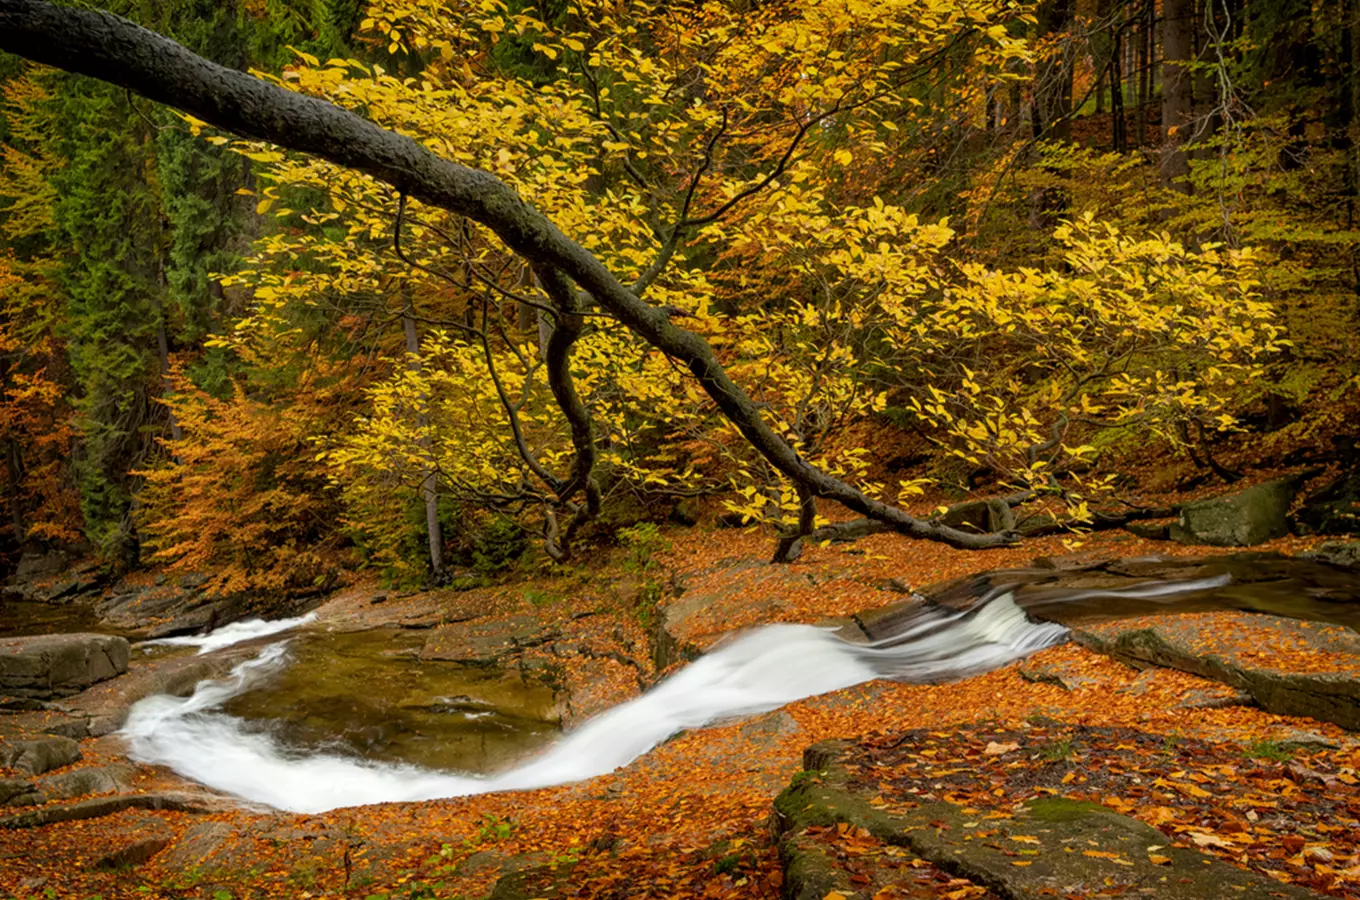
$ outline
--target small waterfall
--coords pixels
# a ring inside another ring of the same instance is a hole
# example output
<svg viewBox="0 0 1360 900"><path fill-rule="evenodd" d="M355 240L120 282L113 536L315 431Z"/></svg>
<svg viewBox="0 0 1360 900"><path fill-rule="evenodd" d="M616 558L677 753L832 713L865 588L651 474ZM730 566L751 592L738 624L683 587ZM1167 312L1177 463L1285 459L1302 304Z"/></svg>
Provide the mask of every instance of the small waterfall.
<svg viewBox="0 0 1360 900"><path fill-rule="evenodd" d="M530 789L588 779L622 767L678 732L778 708L790 702L884 677L920 683L947 680L993 669L1066 639L1063 626L1031 623L1007 594L990 599L966 613L928 606L906 632L888 641L867 645L846 642L827 629L803 625L770 625L737 635L639 697L596 716L528 763L498 775L483 777L437 772L404 765L380 764L328 753L292 754L268 734L250 730L246 722L220 712L221 704L254 686L287 663L286 641L272 644L254 658L238 665L226 679L203 681L189 698L153 696L136 703L122 732L134 760L168 766L181 775L245 800L295 812L312 813L368 803L423 800L502 790ZM173 640L219 646L268 633L260 623L242 623L204 637Z"/></svg>
<svg viewBox="0 0 1360 900"><path fill-rule="evenodd" d="M601 776L629 763L678 732L772 710L792 702L880 678L923 684L947 681L987 672L1067 639L1064 625L1030 620L1011 591L998 588L963 611L926 603L908 613L891 637L869 644L846 642L829 629L805 625L770 625L738 634L640 696L596 716L530 761L497 775L481 776L440 772L407 765L377 763L331 753L297 753L221 710L221 706L287 664L287 641L271 644L254 658L239 664L226 679L202 681L190 697L152 696L133 705L123 731L134 760L167 766L184 776L247 801L305 814L379 802L417 801L496 791L545 787ZM1182 596L1223 587L1230 579L1219 577L1181 582L1151 582L1116 590L1071 590L1043 595L1047 605L1103 598L1135 598L1161 604ZM227 626L207 636L164 641L210 649L294 628L312 619L305 617L268 623L256 621Z"/></svg>
<svg viewBox="0 0 1360 900"><path fill-rule="evenodd" d="M311 623L317 619L315 612L303 616L270 621L257 618L235 622L214 630L205 635L172 637L144 641L141 645L153 645L197 647L199 655L247 641L282 633Z"/></svg>

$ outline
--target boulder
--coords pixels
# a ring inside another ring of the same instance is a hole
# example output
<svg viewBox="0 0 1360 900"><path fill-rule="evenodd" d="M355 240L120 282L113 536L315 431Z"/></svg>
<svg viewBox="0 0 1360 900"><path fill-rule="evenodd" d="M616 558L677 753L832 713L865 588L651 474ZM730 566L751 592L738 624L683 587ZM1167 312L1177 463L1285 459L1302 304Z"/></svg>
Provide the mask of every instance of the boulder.
<svg viewBox="0 0 1360 900"><path fill-rule="evenodd" d="M21 805L26 797L33 794L33 786L28 780L17 778L0 778L0 805Z"/></svg>
<svg viewBox="0 0 1360 900"><path fill-rule="evenodd" d="M1305 558L1318 560L1333 565L1354 568L1360 568L1360 540L1350 542L1328 542L1321 545L1316 550L1309 553L1300 554Z"/></svg>
<svg viewBox="0 0 1360 900"><path fill-rule="evenodd" d="M96 611L107 628L144 633L149 637L157 638L196 633L215 628L258 613L255 604L256 598L245 593L221 594L200 576L187 575L173 581L159 577L154 584L137 584L125 580L114 584L107 596L96 605Z"/></svg>
<svg viewBox="0 0 1360 900"><path fill-rule="evenodd" d="M1296 517L1298 530L1316 534L1349 534L1360 533L1360 469L1344 473L1318 492L1306 497Z"/></svg>
<svg viewBox="0 0 1360 900"><path fill-rule="evenodd" d="M173 834L156 820L152 818L147 825L156 830L152 833L139 835L117 849L106 854L94 863L96 869L125 869L142 865L167 847L173 841Z"/></svg>
<svg viewBox="0 0 1360 900"><path fill-rule="evenodd" d="M1259 484L1240 492L1187 504L1183 507L1178 521L1169 527L1170 538L1181 543L1217 546L1251 546L1290 534L1289 509L1298 492L1301 476L1295 475Z"/></svg>
<svg viewBox="0 0 1360 900"><path fill-rule="evenodd" d="M46 553L24 553L21 557L14 575L14 581L22 581L55 574L67 568L71 561L70 556L62 551L53 551Z"/></svg>
<svg viewBox="0 0 1360 900"><path fill-rule="evenodd" d="M44 700L71 695L91 685L126 672L130 656L130 644L122 637L89 633L18 637L0 640L0 699L29 699Z"/></svg>
<svg viewBox="0 0 1360 900"><path fill-rule="evenodd" d="M69 765L80 759L81 753L78 742L70 738L52 735L47 735L33 739L8 742L0 745L0 764L31 775L40 775L49 771Z"/></svg>
<svg viewBox="0 0 1360 900"><path fill-rule="evenodd" d="M45 802L97 794L119 793L130 782L134 769L125 765L110 765L75 769L69 772L52 775L39 780L34 787Z"/></svg>
<svg viewBox="0 0 1360 900"><path fill-rule="evenodd" d="M701 502L694 498L681 498L672 509L669 516L670 521L683 526L692 527L699 523L702 512Z"/></svg>

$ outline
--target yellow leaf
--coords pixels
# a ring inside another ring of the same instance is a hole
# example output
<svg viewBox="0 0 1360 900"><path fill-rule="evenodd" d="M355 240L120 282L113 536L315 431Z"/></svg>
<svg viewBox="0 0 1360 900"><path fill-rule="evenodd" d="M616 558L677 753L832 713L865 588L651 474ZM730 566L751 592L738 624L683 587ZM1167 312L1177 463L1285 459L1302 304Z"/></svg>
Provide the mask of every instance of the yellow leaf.
<svg viewBox="0 0 1360 900"><path fill-rule="evenodd" d="M841 149L834 152L833 157L836 162L842 165L847 165L853 161L853 155L849 150Z"/></svg>

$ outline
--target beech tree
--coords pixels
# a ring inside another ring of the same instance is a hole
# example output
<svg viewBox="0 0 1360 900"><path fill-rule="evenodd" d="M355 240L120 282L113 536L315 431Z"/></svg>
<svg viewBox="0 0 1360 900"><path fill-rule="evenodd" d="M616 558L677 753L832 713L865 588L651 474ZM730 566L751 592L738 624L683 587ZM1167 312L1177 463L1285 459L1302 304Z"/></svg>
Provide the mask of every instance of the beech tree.
<svg viewBox="0 0 1360 900"><path fill-rule="evenodd" d="M1066 502L1065 524L1108 523L1089 503L1110 492L1110 473L1091 474L1097 433L1157 434L1174 445L1235 428L1234 406L1282 340L1270 306L1257 295L1253 254L1096 221L1088 211L1106 181L1073 185L1067 173L1098 162L1066 141L1076 52L1065 32L1078 26L1070 3L1045 4L1043 19L968 0L831 0L753 10L714 5L678 11L657 3L573 4L555 18L494 0L421 5L375 0L352 29L376 51L369 62L296 53L281 73L257 78L214 66L162 37L106 14L0 0L1 47L112 82L183 110L185 131L251 159L258 213L275 221L228 283L243 288L251 306L219 344L252 361L309 350L309 327L392 329L377 379L351 382L352 425L334 434L296 434L307 463L292 470L299 485L325 468L352 530L366 530L385 566L411 554L411 513L418 500L431 570L441 569L440 503L510 513L542 531L549 554L560 560L619 485L640 494L722 492L730 512L780 529L776 560L795 558L802 541L887 530L964 547L998 546L1016 534L965 532L905 509L935 479L919 472L880 484L853 428L873 416L895 416L961 471L980 472L1013 489L1012 503L1050 492ZM902 201L937 189L897 185L932 168L940 117L993 116L1010 81L1011 115L1048 141L1025 176L1068 199L1075 221L1024 236L1040 253L983 263L948 220ZM223 470L249 471L253 438L215 423L232 414L265 423L266 411L239 389L233 401L180 404L194 434L152 477L150 532L162 559L213 560L193 516L174 512L175 490L192 482L194 497L240 496L240 479L210 488ZM238 502L243 533L273 534L260 505ZM836 500L863 518L833 526L818 517L817 499ZM1018 115L1025 68L1037 73L1035 117ZM1047 33L1047 56L1012 35L1033 26Z"/></svg>
<svg viewBox="0 0 1360 900"><path fill-rule="evenodd" d="M444 160L414 141L324 101L303 96L203 59L171 40L108 13L59 7L36 0L0 0L0 48L38 62L106 81L178 109L218 128L317 156L377 178L407 196L466 217L487 227L530 264L549 298L556 323L548 351L548 369L557 371L553 389L564 415L572 422L577 455L569 476L555 485L556 501L573 516L592 508L592 467L596 451L593 433L568 371L568 359L587 306L596 305L687 368L715 404L771 466L790 480L803 496L829 499L909 536L977 549L1014 541L1013 534L969 534L917 516L875 498L808 463L766 420L745 389L730 377L706 340L672 321L670 313L644 300L645 283L630 287L492 173ZM662 267L675 248L669 239L661 248L656 262ZM672 235L690 224L683 219L672 224Z"/></svg>

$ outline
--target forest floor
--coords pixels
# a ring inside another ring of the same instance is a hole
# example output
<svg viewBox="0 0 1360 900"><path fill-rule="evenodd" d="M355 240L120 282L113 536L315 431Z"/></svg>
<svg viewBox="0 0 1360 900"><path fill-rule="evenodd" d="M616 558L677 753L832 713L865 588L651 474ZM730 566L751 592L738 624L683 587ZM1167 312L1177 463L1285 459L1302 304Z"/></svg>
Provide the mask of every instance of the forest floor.
<svg viewBox="0 0 1360 900"><path fill-rule="evenodd" d="M803 748L822 739L854 737L890 746L898 733L916 730L914 753L899 760L900 776L980 814L1000 815L1057 788L1141 819L1164 832L1169 845L1187 845L1270 876L1340 897L1360 897L1360 741L1335 725L1273 715L1255 707L1200 702L1222 686L1178 671L1133 669L1070 643L982 676L940 686L876 682L802 701L753 720L682 734L614 774L558 788L293 815L230 806L205 814L129 809L106 817L0 832L0 897L317 898L460 898L556 896L654 898L780 897L784 875L772 829L772 799L801 770ZM1080 545L1056 536L1009 548L970 553L882 534L848 546L812 547L791 567L766 567L769 537L740 530L666 529L670 546L642 567L619 550L609 564L517 579L491 588L387 596L374 585L351 587L323 606L323 623L348 627L389 623L428 625L520 615L552 619L579 652L558 660L572 698L571 723L631 697L658 675L648 660L649 634L683 584L682 598L722 596L722 606L701 606L673 624L679 642L703 648L734 629L775 621L815 622L884 604L908 577L913 588L983 570L1022 566L1036 557L1078 553L1095 556L1200 555L1218 551L1142 540L1118 531L1089 536ZM990 897L985 888L908 857L909 880L874 892L875 899ZM1316 663L1306 651L1261 647L1277 670L1306 670ZM1067 687L1023 677L1037 665L1079 674ZM872 844L841 831L839 857L850 867ZM138 786L152 791L179 783L167 770L142 768ZM1293 554L1313 547L1317 539L1284 538L1255 549ZM84 765L117 755L116 737L88 743ZM1209 614L1204 627L1229 640L1239 618ZM139 866L126 850L149 837L157 852ZM645 588L670 585L656 607Z"/></svg>

